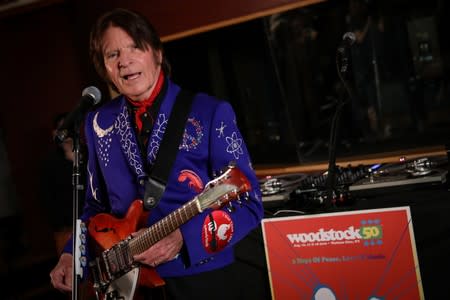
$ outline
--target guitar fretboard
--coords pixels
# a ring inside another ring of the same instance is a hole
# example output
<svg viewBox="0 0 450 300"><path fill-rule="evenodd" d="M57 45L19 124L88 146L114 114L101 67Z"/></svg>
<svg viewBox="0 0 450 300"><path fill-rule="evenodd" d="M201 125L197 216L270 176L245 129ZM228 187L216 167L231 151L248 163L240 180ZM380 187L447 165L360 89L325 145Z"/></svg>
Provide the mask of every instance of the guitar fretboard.
<svg viewBox="0 0 450 300"><path fill-rule="evenodd" d="M148 228L138 236L134 238L129 241L129 249L132 256L139 254L143 252L156 243L174 231L189 220L200 212L199 206L197 198L187 203L173 212L150 227Z"/></svg>

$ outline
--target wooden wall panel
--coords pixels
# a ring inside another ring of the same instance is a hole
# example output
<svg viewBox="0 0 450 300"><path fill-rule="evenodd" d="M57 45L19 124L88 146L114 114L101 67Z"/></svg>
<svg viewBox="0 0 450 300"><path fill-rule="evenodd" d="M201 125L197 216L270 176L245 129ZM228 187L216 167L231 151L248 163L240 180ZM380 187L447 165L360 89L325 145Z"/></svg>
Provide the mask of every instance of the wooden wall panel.
<svg viewBox="0 0 450 300"><path fill-rule="evenodd" d="M219 0L214 1L202 0L174 0L170 1L162 0L143 1L137 0L115 0L104 4L103 8L122 7L132 9L138 11L147 16L158 31L164 41L168 41L226 26L242 22L275 13L326 1L324 0Z"/></svg>

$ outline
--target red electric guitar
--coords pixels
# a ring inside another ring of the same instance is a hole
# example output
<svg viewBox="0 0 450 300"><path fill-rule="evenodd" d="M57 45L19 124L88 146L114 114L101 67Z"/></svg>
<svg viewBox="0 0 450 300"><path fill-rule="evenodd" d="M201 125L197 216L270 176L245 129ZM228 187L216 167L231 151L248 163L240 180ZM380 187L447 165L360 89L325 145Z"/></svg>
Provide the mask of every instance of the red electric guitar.
<svg viewBox="0 0 450 300"><path fill-rule="evenodd" d="M217 209L229 202L236 199L242 194L251 191L251 186L245 175L236 166L230 166L223 174L208 183L202 192L193 199L158 222L142 231L137 236L131 237L131 233L135 232L144 227L149 212L143 210L143 201L137 200L133 202L124 218L118 219L111 215L104 213L94 216L90 221L88 227L89 234L100 254L89 263L93 287L98 299L134 299L138 294L139 287L153 288L163 286L164 282L153 268L136 264L133 260L133 256L143 252L198 214L208 208Z"/></svg>

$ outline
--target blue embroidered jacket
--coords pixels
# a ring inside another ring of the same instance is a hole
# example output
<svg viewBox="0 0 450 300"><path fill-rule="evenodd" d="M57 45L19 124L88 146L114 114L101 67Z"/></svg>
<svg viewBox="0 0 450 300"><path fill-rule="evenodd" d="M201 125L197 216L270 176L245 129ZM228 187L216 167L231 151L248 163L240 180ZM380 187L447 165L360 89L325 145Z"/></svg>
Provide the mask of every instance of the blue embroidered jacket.
<svg viewBox="0 0 450 300"><path fill-rule="evenodd" d="M224 208L214 212L219 224L215 224L220 247L212 248L207 239L208 234L211 209L207 209L180 227L184 241L183 252L175 259L157 267L157 271L161 277L180 276L194 274L223 267L233 261L233 246L259 224L263 215L262 201L258 181L252 167L250 158L242 136L237 127L235 113L229 103L204 94L196 94L188 118L178 152L171 171L165 191L157 207L151 210L148 221L149 226L153 224L195 197L206 184L213 179L212 175L228 166L231 161L235 161L239 169L247 176L252 186L248 201L242 201L242 205L234 204L235 210L231 212ZM107 212L119 217L124 216L133 200L143 199L146 175L138 144L124 97L120 96L86 115L85 130L89 156L88 163L85 206L80 218L85 222L100 212ZM178 86L166 78L168 85L148 141L147 154L148 164L153 164L166 128L171 109L180 90ZM65 246L65 252L72 253L72 240Z"/></svg>

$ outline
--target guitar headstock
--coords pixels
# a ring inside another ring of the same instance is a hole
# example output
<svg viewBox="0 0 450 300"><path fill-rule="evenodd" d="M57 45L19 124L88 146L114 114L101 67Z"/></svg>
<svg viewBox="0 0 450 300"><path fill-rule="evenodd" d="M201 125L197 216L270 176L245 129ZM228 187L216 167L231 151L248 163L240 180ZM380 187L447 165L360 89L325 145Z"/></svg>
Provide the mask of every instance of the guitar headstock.
<svg viewBox="0 0 450 300"><path fill-rule="evenodd" d="M217 209L234 200L237 200L242 194L247 193L252 189L250 182L243 172L237 167L231 164L220 176L211 181L206 184L204 191L197 196L202 210L209 208Z"/></svg>

